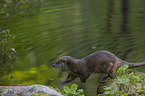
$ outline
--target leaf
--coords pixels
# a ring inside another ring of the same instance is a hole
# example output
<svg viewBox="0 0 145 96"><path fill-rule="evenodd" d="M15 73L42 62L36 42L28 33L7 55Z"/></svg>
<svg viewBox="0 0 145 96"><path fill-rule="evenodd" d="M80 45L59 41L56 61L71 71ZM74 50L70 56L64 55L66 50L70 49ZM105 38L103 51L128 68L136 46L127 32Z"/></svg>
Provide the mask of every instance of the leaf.
<svg viewBox="0 0 145 96"><path fill-rule="evenodd" d="M113 94L115 93L112 91L107 91L103 93L106 94L110 94L108 95Z"/></svg>
<svg viewBox="0 0 145 96"><path fill-rule="evenodd" d="M15 52L15 49L13 48L10 49Z"/></svg>
<svg viewBox="0 0 145 96"><path fill-rule="evenodd" d="M71 86L71 91L76 91L78 87L78 85L74 84Z"/></svg>
<svg viewBox="0 0 145 96"><path fill-rule="evenodd" d="M124 84L129 82L129 79L127 78L118 78L117 81L118 84Z"/></svg>
<svg viewBox="0 0 145 96"><path fill-rule="evenodd" d="M64 86L63 88L64 92L68 94L69 92L70 94L70 88L68 86Z"/></svg>
<svg viewBox="0 0 145 96"><path fill-rule="evenodd" d="M111 90L111 87L104 87L106 88L102 88L105 90Z"/></svg>
<svg viewBox="0 0 145 96"><path fill-rule="evenodd" d="M122 95L122 92L121 91L117 91L116 94L118 95Z"/></svg>
<svg viewBox="0 0 145 96"><path fill-rule="evenodd" d="M127 77L131 77L135 74L132 72L128 74Z"/></svg>
<svg viewBox="0 0 145 96"><path fill-rule="evenodd" d="M129 94L133 94L135 92L133 91L129 91Z"/></svg>
<svg viewBox="0 0 145 96"><path fill-rule="evenodd" d="M139 79L139 76L134 76L134 79L137 80Z"/></svg>
<svg viewBox="0 0 145 96"><path fill-rule="evenodd" d="M85 91L83 89L80 89L76 90L80 93Z"/></svg>
<svg viewBox="0 0 145 96"><path fill-rule="evenodd" d="M137 93L141 94L145 94L145 90L142 90Z"/></svg>
<svg viewBox="0 0 145 96"><path fill-rule="evenodd" d="M80 94L75 91L71 91L71 94L75 95Z"/></svg>
<svg viewBox="0 0 145 96"><path fill-rule="evenodd" d="M126 65L124 65L122 66L117 70L125 70L130 66Z"/></svg>
<svg viewBox="0 0 145 96"><path fill-rule="evenodd" d="M125 93L121 95L126 95L124 96L128 95L128 93Z"/></svg>

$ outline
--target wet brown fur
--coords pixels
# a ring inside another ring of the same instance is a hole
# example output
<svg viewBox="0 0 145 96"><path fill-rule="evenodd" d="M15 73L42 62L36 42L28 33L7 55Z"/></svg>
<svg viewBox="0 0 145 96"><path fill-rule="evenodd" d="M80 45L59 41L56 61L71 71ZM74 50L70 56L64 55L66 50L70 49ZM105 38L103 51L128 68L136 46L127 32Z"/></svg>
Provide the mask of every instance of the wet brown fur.
<svg viewBox="0 0 145 96"><path fill-rule="evenodd" d="M104 77L102 81L102 82L106 82L109 78L114 78L116 70L121 66L124 65L128 65L130 67L135 67L143 65L145 65L145 62L139 63L130 63L122 60L115 56L114 54L107 51L103 51L103 50L101 51L97 51L89 55L82 59L77 59L70 56L66 56L60 57L57 61L53 66L56 68L65 69L68 71L68 75L66 79L62 84L67 83L72 81L76 78L79 77L81 81L82 82L86 82L86 81L89 77L90 79L92 75L96 73L104 73L109 75L105 77Z"/></svg>

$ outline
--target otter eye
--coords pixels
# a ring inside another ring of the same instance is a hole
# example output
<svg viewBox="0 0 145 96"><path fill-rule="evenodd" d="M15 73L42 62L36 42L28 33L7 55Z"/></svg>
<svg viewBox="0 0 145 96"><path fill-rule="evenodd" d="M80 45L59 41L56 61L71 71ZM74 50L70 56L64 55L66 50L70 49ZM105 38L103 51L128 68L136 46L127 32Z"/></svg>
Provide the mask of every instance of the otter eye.
<svg viewBox="0 0 145 96"><path fill-rule="evenodd" d="M65 63L65 60L61 61L64 63Z"/></svg>

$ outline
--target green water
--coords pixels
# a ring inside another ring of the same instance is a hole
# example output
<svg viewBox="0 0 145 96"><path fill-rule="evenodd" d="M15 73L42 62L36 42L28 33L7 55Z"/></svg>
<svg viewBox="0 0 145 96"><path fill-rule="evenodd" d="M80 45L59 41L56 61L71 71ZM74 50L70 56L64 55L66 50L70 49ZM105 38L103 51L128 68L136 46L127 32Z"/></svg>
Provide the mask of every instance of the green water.
<svg viewBox="0 0 145 96"><path fill-rule="evenodd" d="M107 50L115 54L120 58L127 61L134 62L141 62L145 61L145 0L48 0L0 0L0 30L10 30L10 33L16 36L10 44L16 50L16 54L17 62L7 62L14 67L10 68L10 71L8 75L4 75L1 81L0 85L4 85L33 84L41 84L55 86L60 88L64 85L59 85L59 82L64 80L66 78L67 72L65 71L60 72L52 67L53 64L59 57L67 55L77 58L82 58L95 51L100 50ZM95 96L96 92L96 88L102 75L96 75L84 84L80 83L80 80L78 79L73 82L65 85L70 85L74 83L79 84L80 88L84 89L87 96ZM139 71L143 72L145 67L140 67ZM5 67L4 71L5 70L9 67Z"/></svg>

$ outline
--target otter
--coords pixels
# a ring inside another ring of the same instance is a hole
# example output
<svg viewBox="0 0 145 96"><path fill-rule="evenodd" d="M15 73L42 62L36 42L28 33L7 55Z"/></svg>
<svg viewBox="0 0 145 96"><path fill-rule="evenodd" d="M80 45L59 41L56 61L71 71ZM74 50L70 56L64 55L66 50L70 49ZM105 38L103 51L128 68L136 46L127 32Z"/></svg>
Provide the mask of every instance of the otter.
<svg viewBox="0 0 145 96"><path fill-rule="evenodd" d="M109 74L103 78L102 81L102 82L106 82L110 79L113 79L115 76L116 71L119 67L123 65L128 65L130 69L131 68L143 65L145 65L145 62L139 63L132 63L124 61L120 59L112 53L104 50L100 50L102 51L97 51L81 59L77 59L70 56L65 56L61 57L57 60L55 64L53 64L53 67L61 69L64 69L68 71L68 75L65 81L61 82L61 84L64 84L72 81L78 77L80 78L81 82L85 83L87 79L91 78L93 74L98 73L102 73Z"/></svg>

